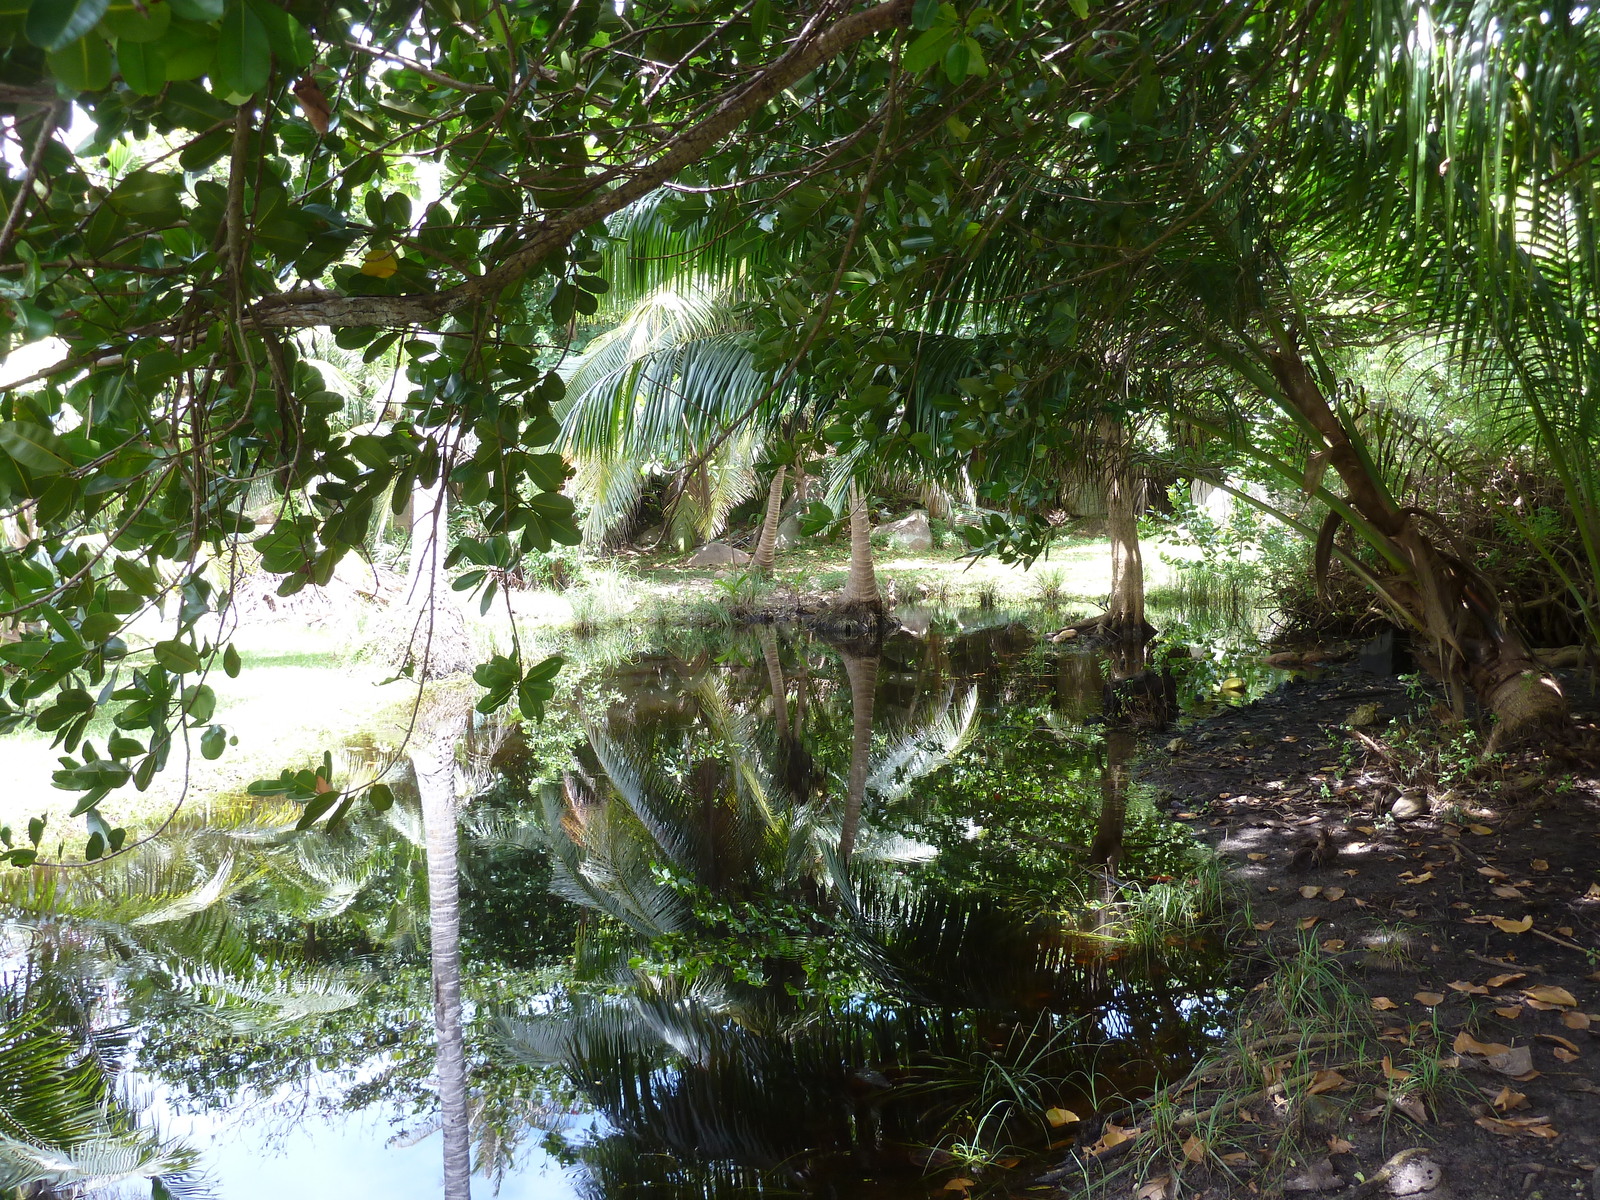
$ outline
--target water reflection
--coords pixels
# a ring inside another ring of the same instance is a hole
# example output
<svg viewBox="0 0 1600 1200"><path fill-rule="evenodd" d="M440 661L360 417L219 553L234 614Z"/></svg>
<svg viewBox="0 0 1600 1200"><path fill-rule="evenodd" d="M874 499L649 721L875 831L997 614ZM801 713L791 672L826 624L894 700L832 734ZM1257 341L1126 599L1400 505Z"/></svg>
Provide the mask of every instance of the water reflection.
<svg viewBox="0 0 1600 1200"><path fill-rule="evenodd" d="M140 1084L127 1106L161 1113L163 1127L223 1141L189 1179L181 1159L140 1168L224 1196L257 1194L273 1145L302 1162L421 1160L389 1194L465 1198L474 1185L512 1195L722 1195L778 1191L831 1196L935 1192L958 1164L965 1173L1048 1141L1047 1107L1079 1110L1187 1067L1222 1011L1215 958L1203 941L1188 842L1127 784L1132 735L1094 725L1107 680L1137 674L1088 653L1041 645L1024 626L995 618L986 629L941 621L881 644L834 644L792 629L761 628L576 672L578 691L524 738L482 724L458 695L430 699L403 762L353 749L339 768L354 779L390 769L398 800L386 813L359 806L334 835L293 833L297 808L271 800L222 804L100 872L19 873L0 878L14 960L33 982L13 1009L51 1030L128 1031L100 1057ZM44 1004L50 988L81 996L70 1010Z"/></svg>

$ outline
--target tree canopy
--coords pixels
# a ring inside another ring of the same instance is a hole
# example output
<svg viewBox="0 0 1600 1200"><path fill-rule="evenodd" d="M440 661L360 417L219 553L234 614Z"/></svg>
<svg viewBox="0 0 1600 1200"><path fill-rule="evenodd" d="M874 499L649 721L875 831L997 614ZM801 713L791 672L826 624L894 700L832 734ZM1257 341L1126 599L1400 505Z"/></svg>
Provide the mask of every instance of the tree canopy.
<svg viewBox="0 0 1600 1200"><path fill-rule="evenodd" d="M81 794L91 859L125 843L97 806L186 755L224 753L209 673L237 671L229 596L246 554L294 590L323 584L416 489L447 485L476 522L443 565L478 568L457 582L492 599L492 571L580 535L559 440L568 350L612 295L702 279L739 299L718 321L749 403L722 403L684 450L707 455L794 394L820 398L821 440L846 460L971 480L997 513L972 536L978 549L1037 554L1047 493L1098 423L1156 409L1218 454L1243 455L1331 512L1319 530L1436 649L1441 668L1513 726L1560 716L1483 580L1375 451L1371 411L1353 403L1340 349L1399 327L1438 334L1562 482L1585 547L1569 583L1590 614L1600 563L1600 487L1593 474L1597 261L1593 241L1596 36L1586 10L1502 2L1175 5L1155 0L992 5L901 0L790 5L771 0L333 3L322 0L0 0L0 104L9 176L0 182L0 337L34 363L0 386L0 612L10 624L0 723L52 732L64 751L58 785ZM405 378L396 412L353 426L307 339L314 333ZM478 669L485 705L539 713L553 668L513 648ZM11 862L33 862L38 830L6 835ZM116 726L102 745L85 740L97 714Z"/></svg>

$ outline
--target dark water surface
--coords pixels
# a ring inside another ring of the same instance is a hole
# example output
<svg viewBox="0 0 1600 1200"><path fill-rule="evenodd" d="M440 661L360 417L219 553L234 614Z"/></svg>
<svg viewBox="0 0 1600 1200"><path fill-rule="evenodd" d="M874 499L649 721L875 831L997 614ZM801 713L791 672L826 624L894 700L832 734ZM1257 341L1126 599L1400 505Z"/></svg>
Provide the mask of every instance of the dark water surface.
<svg viewBox="0 0 1600 1200"><path fill-rule="evenodd" d="M389 770L398 799L385 813L360 805L337 834L294 834L295 806L272 801L213 802L209 822L183 819L141 851L94 871L16 873L3 879L7 1054L50 1038L61 1062L119 1067L107 1129L79 1131L79 1174L130 1177L111 1194L179 1194L225 1197L638 1196L924 1196L1071 1134L1055 1108L1086 1115L1186 1069L1226 1021L1230 1002L1209 918L1216 891L1188 835L1124 782L1131 741L1098 726L1105 665L1095 654L1046 644L1023 622L988 614L896 635L874 651L776 627L698 636L621 661L568 668L569 695L526 736L478 727L456 737L454 767L349 747L335 763L350 780ZM1178 684L1187 701L1214 695L1227 664L1184 660ZM0 1160L16 1148L37 1126L0 1129Z"/></svg>

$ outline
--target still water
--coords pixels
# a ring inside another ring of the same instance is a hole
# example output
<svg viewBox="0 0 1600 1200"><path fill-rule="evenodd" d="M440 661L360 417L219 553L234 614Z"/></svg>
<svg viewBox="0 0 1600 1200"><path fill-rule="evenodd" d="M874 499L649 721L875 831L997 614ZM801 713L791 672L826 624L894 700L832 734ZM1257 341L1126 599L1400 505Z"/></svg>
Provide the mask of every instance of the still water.
<svg viewBox="0 0 1600 1200"><path fill-rule="evenodd" d="M1106 665L1095 653L1047 644L1022 618L939 616L878 646L832 642L792 627L687 636L637 655L575 663L547 722L525 732L483 725L460 704L435 706L405 751L352 745L335 755L340 784L384 776L396 784L392 808L358 807L336 833L294 834L295 806L240 796L97 871L16 872L0 879L6 961L0 1053L0 1169L57 1183L124 1177L102 1194L282 1197L926 1196L1060 1143L1074 1131L1062 1110L1085 1115L1186 1069L1226 1020L1230 999L1215 935L1216 890L1190 836L1126 781L1131 739L1098 723ZM1185 704L1213 696L1228 665L1184 659L1177 680ZM98 1124L68 1102L101 1096Z"/></svg>

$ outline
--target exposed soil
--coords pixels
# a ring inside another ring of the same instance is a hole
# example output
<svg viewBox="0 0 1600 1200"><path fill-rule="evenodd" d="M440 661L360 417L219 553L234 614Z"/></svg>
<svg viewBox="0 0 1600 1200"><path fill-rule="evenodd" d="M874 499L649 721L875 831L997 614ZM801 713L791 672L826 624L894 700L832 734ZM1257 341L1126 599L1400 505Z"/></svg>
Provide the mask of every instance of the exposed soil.
<svg viewBox="0 0 1600 1200"><path fill-rule="evenodd" d="M1231 1145L1199 1147L1200 1164L1160 1155L1105 1194L1139 1196L1406 1195L1419 1181L1361 1184L1404 1147L1423 1147L1442 1170L1442 1180L1413 1194L1461 1200L1600 1195L1600 778L1592 752L1544 747L1478 766L1429 696L1408 695L1403 683L1348 665L1294 680L1260 700L1195 722L1147 750L1140 775L1233 866L1252 907L1244 986L1265 992L1269 974L1306 939L1342 969L1382 1048L1398 1071L1430 1058L1442 1063L1438 1085L1421 1093L1421 1075L1392 1081L1350 1044L1330 1046L1310 1065L1338 1070L1344 1079L1308 1101L1306 1083L1249 1104L1260 1136L1246 1128ZM1598 703L1581 680L1563 680L1578 697L1580 741L1594 745ZM1285 1128L1301 1133L1292 1162L1283 1162Z"/></svg>

